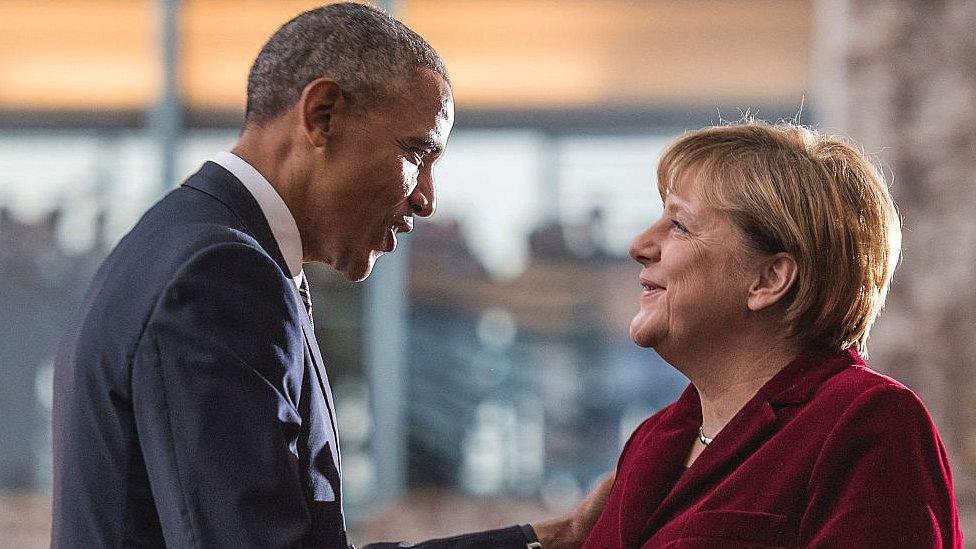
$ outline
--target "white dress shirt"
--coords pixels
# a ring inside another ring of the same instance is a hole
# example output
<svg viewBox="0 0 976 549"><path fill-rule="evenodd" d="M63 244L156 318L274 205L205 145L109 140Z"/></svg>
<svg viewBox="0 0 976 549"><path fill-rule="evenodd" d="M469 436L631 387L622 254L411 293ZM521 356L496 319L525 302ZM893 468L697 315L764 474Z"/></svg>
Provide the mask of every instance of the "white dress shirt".
<svg viewBox="0 0 976 549"><path fill-rule="evenodd" d="M258 204L267 221L288 268L296 287L300 286L304 273L302 267L303 248L300 234L295 219L284 201L270 182L251 165L231 152L222 151L216 154L212 161L225 168L239 180L251 194Z"/></svg>

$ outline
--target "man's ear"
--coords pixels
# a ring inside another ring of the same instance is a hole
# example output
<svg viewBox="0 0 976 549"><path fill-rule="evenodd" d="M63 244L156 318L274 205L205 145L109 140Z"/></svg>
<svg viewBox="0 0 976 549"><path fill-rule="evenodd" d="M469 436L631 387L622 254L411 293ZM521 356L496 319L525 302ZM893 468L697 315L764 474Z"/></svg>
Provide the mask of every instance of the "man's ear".
<svg viewBox="0 0 976 549"><path fill-rule="evenodd" d="M327 140L336 134L337 126L336 114L347 108L348 102L342 90L334 80L325 77L314 80L306 85L299 100L299 111L302 127L311 145L315 147L324 146Z"/></svg>
<svg viewBox="0 0 976 549"><path fill-rule="evenodd" d="M794 258L789 253L781 252L762 260L762 267L749 290L747 303L750 310L759 311L780 302L790 291L798 278L798 267Z"/></svg>

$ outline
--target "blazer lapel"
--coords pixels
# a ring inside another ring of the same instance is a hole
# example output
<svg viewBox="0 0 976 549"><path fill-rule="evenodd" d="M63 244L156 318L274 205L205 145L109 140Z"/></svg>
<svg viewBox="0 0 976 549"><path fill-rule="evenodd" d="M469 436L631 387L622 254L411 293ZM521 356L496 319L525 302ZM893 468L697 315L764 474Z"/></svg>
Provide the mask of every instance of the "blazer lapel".
<svg viewBox="0 0 976 549"><path fill-rule="evenodd" d="M657 427L649 434L655 447L660 449L660 453L652 463L641 463L636 465L634 484L640 492L637 499L640 503L639 513L643 514L646 509L659 509L672 491L676 481L684 476L684 464L688 454L693 433L697 431L700 420L700 408L697 391L689 385Z"/></svg>
<svg viewBox="0 0 976 549"><path fill-rule="evenodd" d="M692 504L733 471L775 433L778 427L778 411L785 405L805 402L822 382L844 368L860 361L855 351L843 351L825 362L823 353L805 353L800 355L763 386L757 393L733 418L681 477L645 525L644 539L648 539L659 528L681 510ZM685 459L690 448L688 442L695 439L701 419L701 410L697 390L691 385L679 401L683 405L679 415L684 417L683 428L674 439L674 447L682 451L681 460Z"/></svg>
<svg viewBox="0 0 976 549"><path fill-rule="evenodd" d="M709 490L709 488L726 476L758 446L774 428L776 421L776 413L764 399L753 398L714 439L712 443L703 451L689 469L682 475L651 516L644 529L644 539L648 539L659 528L679 511L691 504ZM696 440L701 419L701 410L697 391L690 387L694 402L688 402L690 409L684 414L690 421L686 422L675 442L675 448L680 450L680 462L682 467L690 449L690 444Z"/></svg>

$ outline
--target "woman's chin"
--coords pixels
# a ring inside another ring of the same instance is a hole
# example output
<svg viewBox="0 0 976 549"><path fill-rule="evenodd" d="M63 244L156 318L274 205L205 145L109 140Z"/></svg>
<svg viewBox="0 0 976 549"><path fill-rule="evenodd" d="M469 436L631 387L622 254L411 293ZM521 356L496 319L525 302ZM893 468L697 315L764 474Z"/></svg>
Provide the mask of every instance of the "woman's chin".
<svg viewBox="0 0 976 549"><path fill-rule="evenodd" d="M629 331L631 339L639 346L645 348L649 348L654 347L656 343L660 340L660 334L645 322L641 322L639 316L631 322Z"/></svg>

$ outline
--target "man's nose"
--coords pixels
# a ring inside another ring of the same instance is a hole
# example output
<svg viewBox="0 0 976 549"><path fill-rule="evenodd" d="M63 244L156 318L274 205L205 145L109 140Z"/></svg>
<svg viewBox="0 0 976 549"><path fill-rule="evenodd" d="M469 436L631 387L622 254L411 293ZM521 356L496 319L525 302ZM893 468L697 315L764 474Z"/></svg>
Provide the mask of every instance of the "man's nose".
<svg viewBox="0 0 976 549"><path fill-rule="evenodd" d="M432 216L436 208L436 201L433 178L429 175L426 177L421 177L420 181L409 198L410 205L413 215L426 218Z"/></svg>

